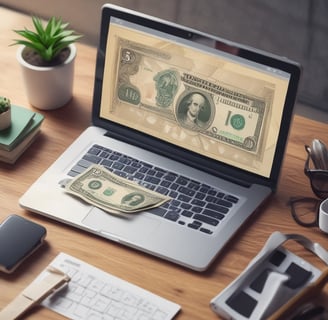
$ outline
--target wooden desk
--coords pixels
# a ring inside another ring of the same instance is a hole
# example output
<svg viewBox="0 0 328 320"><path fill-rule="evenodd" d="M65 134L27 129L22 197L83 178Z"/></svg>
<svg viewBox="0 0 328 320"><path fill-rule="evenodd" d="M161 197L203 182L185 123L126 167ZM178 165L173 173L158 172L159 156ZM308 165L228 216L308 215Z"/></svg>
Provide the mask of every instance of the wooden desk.
<svg viewBox="0 0 328 320"><path fill-rule="evenodd" d="M209 309L209 301L235 278L258 252L271 233L276 230L286 233L301 233L328 247L328 237L315 229L305 229L299 226L293 221L286 203L290 196L313 196L308 181L303 172L305 157L304 144L311 143L312 139L319 138L327 142L328 125L296 116L292 128L278 191L266 206L232 240L206 273L197 273L131 249L25 211L19 207L18 200L28 187L65 149L82 131L90 122L96 49L82 44L78 44L74 93L74 98L66 107L54 111L42 112L45 116L41 135L31 148L27 150L14 166L0 163L0 221L4 220L9 213L16 213L43 225L48 229L47 243L40 251L36 253L11 275L0 274L0 310L7 304L41 272L58 253L62 251L81 259L115 275L180 304L183 308L177 318L183 320L207 320L219 318ZM19 67L15 57L16 47L8 46L15 35L11 30L30 24L30 18L0 7L0 95L8 96L14 104L30 107L25 95ZM36 308L24 319L62 319L62 317L45 308ZM304 253L311 259L311 254Z"/></svg>

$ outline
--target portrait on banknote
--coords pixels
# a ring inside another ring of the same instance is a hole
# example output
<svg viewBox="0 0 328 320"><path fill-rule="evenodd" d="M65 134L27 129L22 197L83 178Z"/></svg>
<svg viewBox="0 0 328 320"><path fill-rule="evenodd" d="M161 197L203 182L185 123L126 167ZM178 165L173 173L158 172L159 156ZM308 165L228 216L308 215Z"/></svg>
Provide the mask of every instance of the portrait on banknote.
<svg viewBox="0 0 328 320"><path fill-rule="evenodd" d="M286 80L259 71L253 66L248 66L226 55L220 55L176 41L172 38L168 39L159 35L149 34L143 30L138 33L127 26L113 25L109 35L107 51L110 57L105 63L105 73L101 106L101 116L110 120L190 150L195 151L210 158L243 168L268 177L274 155L274 146L278 138L281 114L287 89Z"/></svg>
<svg viewBox="0 0 328 320"><path fill-rule="evenodd" d="M209 126L215 112L215 108L213 104L214 103L210 103L211 98L208 98L205 94L200 91L194 90L186 90L177 101L177 104L175 110L175 114L178 122L181 126L194 131L201 131L206 130Z"/></svg>

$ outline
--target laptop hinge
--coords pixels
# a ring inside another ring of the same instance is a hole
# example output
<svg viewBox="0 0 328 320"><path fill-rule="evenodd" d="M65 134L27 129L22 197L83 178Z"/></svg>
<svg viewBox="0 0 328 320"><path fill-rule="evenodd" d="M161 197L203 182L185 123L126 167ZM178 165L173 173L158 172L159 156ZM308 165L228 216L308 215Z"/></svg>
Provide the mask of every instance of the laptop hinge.
<svg viewBox="0 0 328 320"><path fill-rule="evenodd" d="M230 182L237 184L243 187L249 188L252 184L257 183L263 185L263 181L257 181L251 178L243 172L238 173L239 177L236 177L235 173L233 174L231 169L227 166L222 165L219 168L217 164L205 157L202 157L188 150L183 150L173 145L158 140L154 141L146 140L144 136L134 131L133 138L126 135L111 131L107 131L104 136L106 136L120 140L126 143L130 144L171 159L218 177ZM141 137L136 138L136 135L140 135ZM269 184L268 187L272 187Z"/></svg>

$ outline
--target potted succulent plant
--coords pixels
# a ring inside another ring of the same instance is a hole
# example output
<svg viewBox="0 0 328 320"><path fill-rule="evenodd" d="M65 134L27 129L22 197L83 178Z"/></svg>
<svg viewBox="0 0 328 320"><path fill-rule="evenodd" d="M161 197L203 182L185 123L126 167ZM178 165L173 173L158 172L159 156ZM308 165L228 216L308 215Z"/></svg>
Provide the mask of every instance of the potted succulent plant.
<svg viewBox="0 0 328 320"><path fill-rule="evenodd" d="M14 45L20 45L17 54L17 58L21 66L27 94L30 103L37 108L46 110L58 108L64 105L71 99L72 95L74 71L74 64L76 53L76 47L74 43L82 36L76 34L75 31L67 29L69 24L64 22L59 18L51 17L45 27L39 17L31 17L35 30L29 30L26 28L23 30L13 30L24 39L14 39Z"/></svg>
<svg viewBox="0 0 328 320"><path fill-rule="evenodd" d="M11 124L11 103L9 99L1 96L0 99L0 131L8 128Z"/></svg>

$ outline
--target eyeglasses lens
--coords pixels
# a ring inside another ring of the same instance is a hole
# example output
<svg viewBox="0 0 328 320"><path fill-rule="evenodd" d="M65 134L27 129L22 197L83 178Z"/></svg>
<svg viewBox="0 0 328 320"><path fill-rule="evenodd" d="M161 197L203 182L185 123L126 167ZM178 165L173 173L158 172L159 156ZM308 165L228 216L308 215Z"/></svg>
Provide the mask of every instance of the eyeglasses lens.
<svg viewBox="0 0 328 320"><path fill-rule="evenodd" d="M318 207L320 202L316 199L312 198L298 198L294 199L291 199L290 202L291 207L292 215L296 222L301 225L307 227L317 226L317 213Z"/></svg>
<svg viewBox="0 0 328 320"><path fill-rule="evenodd" d="M323 198L327 198L328 196L328 171L326 172L322 171L318 172L312 171L311 174L311 185L313 190L318 197Z"/></svg>

